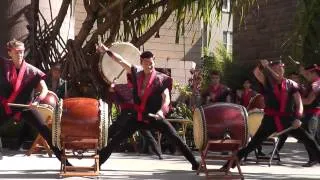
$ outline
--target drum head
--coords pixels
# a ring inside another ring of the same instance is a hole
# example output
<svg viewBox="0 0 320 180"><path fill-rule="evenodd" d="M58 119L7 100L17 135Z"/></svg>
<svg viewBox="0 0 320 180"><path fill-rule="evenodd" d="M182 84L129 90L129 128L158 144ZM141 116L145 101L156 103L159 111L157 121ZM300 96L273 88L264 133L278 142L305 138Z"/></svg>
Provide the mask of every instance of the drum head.
<svg viewBox="0 0 320 180"><path fill-rule="evenodd" d="M203 150L205 147L207 143L207 132L205 119L203 118L202 111L202 107L198 108L196 108L193 115L193 127L194 141L196 146L199 150Z"/></svg>
<svg viewBox="0 0 320 180"><path fill-rule="evenodd" d="M52 119L53 121L54 108L53 108L50 106L46 104L40 104L37 108L37 110L41 115L44 120L48 123L51 123Z"/></svg>
<svg viewBox="0 0 320 180"><path fill-rule="evenodd" d="M252 110L248 112L248 130L249 134L251 137L254 136L261 124L264 114L262 110L260 110L254 109L256 110Z"/></svg>
<svg viewBox="0 0 320 180"><path fill-rule="evenodd" d="M116 79L115 84L126 84L127 82L127 78L126 74L127 74L120 64L119 64L112 59L111 58L106 52L101 59L100 61L99 68L101 74L103 78L106 82L110 84L111 83ZM140 51L134 46L130 43L126 42L120 42L118 43L114 43L109 49L119 54L127 61L132 64L140 64L139 59L140 61Z"/></svg>

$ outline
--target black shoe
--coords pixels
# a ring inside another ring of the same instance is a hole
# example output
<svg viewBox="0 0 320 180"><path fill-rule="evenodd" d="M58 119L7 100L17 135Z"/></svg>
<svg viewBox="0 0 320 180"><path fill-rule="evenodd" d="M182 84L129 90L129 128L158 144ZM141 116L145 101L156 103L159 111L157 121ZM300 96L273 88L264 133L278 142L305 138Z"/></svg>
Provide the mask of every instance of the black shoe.
<svg viewBox="0 0 320 180"><path fill-rule="evenodd" d="M199 162L196 162L196 163L192 165L192 170L198 170L200 165Z"/></svg>
<svg viewBox="0 0 320 180"><path fill-rule="evenodd" d="M315 161L308 161L307 163L302 165L302 167L311 167L317 164L319 162Z"/></svg>
<svg viewBox="0 0 320 180"><path fill-rule="evenodd" d="M163 157L160 155L158 156L159 160L163 160Z"/></svg>

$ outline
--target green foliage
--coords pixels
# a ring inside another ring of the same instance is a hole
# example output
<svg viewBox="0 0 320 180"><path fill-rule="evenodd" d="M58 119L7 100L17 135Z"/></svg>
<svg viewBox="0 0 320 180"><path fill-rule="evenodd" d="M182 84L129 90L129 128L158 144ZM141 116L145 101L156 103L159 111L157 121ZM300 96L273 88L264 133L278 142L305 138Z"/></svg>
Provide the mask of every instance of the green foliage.
<svg viewBox="0 0 320 180"><path fill-rule="evenodd" d="M211 53L205 52L206 55L203 57L202 72L202 79L203 77L202 85L202 89L206 89L210 82L210 72L214 70L220 72L222 78L224 77L226 73L225 69L227 66L227 65L232 63L232 55L229 53L228 53L226 48L221 44L220 43L214 53Z"/></svg>
<svg viewBox="0 0 320 180"><path fill-rule="evenodd" d="M303 64L307 65L315 63L319 63L320 59L320 5L320 1L316 0L299 0L297 13L296 20L296 27L292 35L292 38L288 40L288 46L292 46L292 51L291 53L294 59L300 60Z"/></svg>
<svg viewBox="0 0 320 180"><path fill-rule="evenodd" d="M169 117L169 118L178 119L187 119L192 120L193 118L193 114L190 108L191 107L188 107L186 103L180 102L176 102L178 103L174 105L173 110Z"/></svg>
<svg viewBox="0 0 320 180"><path fill-rule="evenodd" d="M113 104L111 110L111 119L114 120L119 116L120 112L121 111L117 108L118 107Z"/></svg>

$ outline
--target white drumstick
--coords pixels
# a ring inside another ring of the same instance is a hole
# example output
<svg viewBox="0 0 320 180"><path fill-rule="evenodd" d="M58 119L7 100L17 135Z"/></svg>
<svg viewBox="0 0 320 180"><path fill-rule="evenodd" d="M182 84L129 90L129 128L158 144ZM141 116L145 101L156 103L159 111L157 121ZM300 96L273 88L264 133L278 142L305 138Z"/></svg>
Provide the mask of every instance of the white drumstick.
<svg viewBox="0 0 320 180"><path fill-rule="evenodd" d="M287 133L289 131L294 129L294 127L290 126L290 127L279 132L274 134L273 137L278 137L282 135L283 134Z"/></svg>
<svg viewBox="0 0 320 180"><path fill-rule="evenodd" d="M154 118L158 118L159 116L155 114L150 113L147 115Z"/></svg>
<svg viewBox="0 0 320 180"><path fill-rule="evenodd" d="M29 108L30 106L31 105L20 104L12 103L8 103L8 106L17 107L22 107Z"/></svg>

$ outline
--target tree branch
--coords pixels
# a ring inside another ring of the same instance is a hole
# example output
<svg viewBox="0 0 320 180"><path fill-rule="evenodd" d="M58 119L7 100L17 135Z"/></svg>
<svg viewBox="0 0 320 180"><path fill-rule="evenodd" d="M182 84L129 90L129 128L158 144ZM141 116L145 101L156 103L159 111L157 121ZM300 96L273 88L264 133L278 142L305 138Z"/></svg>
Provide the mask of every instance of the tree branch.
<svg viewBox="0 0 320 180"><path fill-rule="evenodd" d="M149 14L153 12L153 11L161 6L163 6L167 4L168 2L168 0L163 0L165 1L160 1L154 4L152 4L147 7L140 9L142 10L137 11L130 15L129 13L128 17L129 21L131 19L136 19L134 18L139 17L145 14Z"/></svg>
<svg viewBox="0 0 320 180"><path fill-rule="evenodd" d="M66 15L68 11L70 3L71 3L71 0L63 0L63 1L60 8L59 12L56 18L56 19L51 35L52 38L56 37L59 32Z"/></svg>
<svg viewBox="0 0 320 180"><path fill-rule="evenodd" d="M97 18L96 14L98 10L98 4L96 1L92 1L91 5L90 3L89 5L89 0L83 0L84 4L87 14L86 18L82 24L82 25L76 37L75 38L75 46L80 47L82 47L81 46L89 34Z"/></svg>
<svg viewBox="0 0 320 180"><path fill-rule="evenodd" d="M170 16L174 9L169 7L168 7L157 21L150 27L148 31L147 31L136 40L132 40L131 43L138 47L145 43L149 38L156 33L159 29L167 20Z"/></svg>

